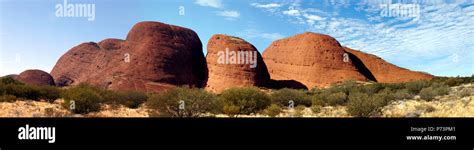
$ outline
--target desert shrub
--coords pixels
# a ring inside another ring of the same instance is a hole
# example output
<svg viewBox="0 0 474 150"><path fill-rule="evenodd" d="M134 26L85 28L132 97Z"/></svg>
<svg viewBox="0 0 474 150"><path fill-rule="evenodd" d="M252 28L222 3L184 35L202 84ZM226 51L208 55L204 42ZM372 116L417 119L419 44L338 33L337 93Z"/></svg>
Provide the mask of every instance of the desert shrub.
<svg viewBox="0 0 474 150"><path fill-rule="evenodd" d="M311 100L309 96L303 91L299 90L285 88L276 91L271 94L271 100L273 104L277 104L281 106L288 106L291 99L294 103L294 106L303 105L307 106L311 106Z"/></svg>
<svg viewBox="0 0 474 150"><path fill-rule="evenodd" d="M359 86L355 80L346 80L339 84L333 84L330 88L326 89L327 92L332 93L337 93L342 92L346 94L346 95L350 93L351 91Z"/></svg>
<svg viewBox="0 0 474 150"><path fill-rule="evenodd" d="M59 98L60 98L61 94L61 90L59 88L52 86L40 86L38 90L39 90L38 97L38 99L42 99L48 101L48 102L52 102Z"/></svg>
<svg viewBox="0 0 474 150"><path fill-rule="evenodd" d="M56 87L50 86L40 86L28 85L12 80L14 81L6 80L10 78L2 78L2 83L0 83L0 95L11 95L20 98L34 100L42 100L40 99L46 100L50 102L55 100L59 98L60 96L60 91L61 90Z"/></svg>
<svg viewBox="0 0 474 150"><path fill-rule="evenodd" d="M462 84L463 82L464 84L464 80L462 78L456 77L454 78L449 78L443 83L451 87L453 86L457 86Z"/></svg>
<svg viewBox="0 0 474 150"><path fill-rule="evenodd" d="M21 84L5 84L7 85L3 85L2 92L3 94L17 96L15 97L21 98L35 100L39 100L40 98L40 90L38 87L34 86L25 85Z"/></svg>
<svg viewBox="0 0 474 150"><path fill-rule="evenodd" d="M313 113L317 113L321 112L322 107L318 105L314 105L310 107L310 108Z"/></svg>
<svg viewBox="0 0 474 150"><path fill-rule="evenodd" d="M18 98L12 95L0 95L0 102L15 102L17 99Z"/></svg>
<svg viewBox="0 0 474 150"><path fill-rule="evenodd" d="M375 94L371 95L371 99L377 107L381 107L385 106L389 103L395 99L392 91L388 89L385 89Z"/></svg>
<svg viewBox="0 0 474 150"><path fill-rule="evenodd" d="M474 90L469 88L466 88L462 89L460 92L459 90L459 95L460 97L464 97L471 96L474 92Z"/></svg>
<svg viewBox="0 0 474 150"><path fill-rule="evenodd" d="M6 84L4 85L8 84L12 84L23 85L23 83L21 83L21 82L14 79L10 77L1 77L0 80L0 84Z"/></svg>
<svg viewBox="0 0 474 150"><path fill-rule="evenodd" d="M219 98L223 105L228 107L229 108L236 108L230 106L236 106L240 108L239 110L239 114L248 114L255 113L264 109L268 106L270 105L271 101L269 96L257 88L251 87L247 87L243 88L231 88L224 91L220 94Z"/></svg>
<svg viewBox="0 0 474 150"><path fill-rule="evenodd" d="M117 92L103 89L93 88L91 89L93 90L99 94L102 98L102 103L108 104L116 106L118 106L126 102L126 96L124 92Z"/></svg>
<svg viewBox="0 0 474 150"><path fill-rule="evenodd" d="M405 83L405 87L410 93L414 94L418 94L422 89L430 86L429 82L422 80L418 80L420 81L414 81Z"/></svg>
<svg viewBox="0 0 474 150"><path fill-rule="evenodd" d="M346 94L342 92L337 92L339 93L333 93L328 95L326 99L327 100L327 104L331 106L342 105L344 105L346 102L347 98Z"/></svg>
<svg viewBox="0 0 474 150"><path fill-rule="evenodd" d="M160 116L171 117L199 117L203 115L208 112L215 112L219 111L220 107L216 97L214 94L207 92L202 89L190 88L180 87L156 94L150 96L148 100L147 105L153 111L159 111Z"/></svg>
<svg viewBox="0 0 474 150"><path fill-rule="evenodd" d="M304 111L306 107L305 107L302 105L298 106L294 108L295 111L293 115L296 117L300 117L303 116L303 111Z"/></svg>
<svg viewBox="0 0 474 150"><path fill-rule="evenodd" d="M124 97L120 103L125 106L131 108L137 108L143 103L147 101L148 97L145 93L140 92L136 91L129 91L124 93Z"/></svg>
<svg viewBox="0 0 474 150"><path fill-rule="evenodd" d="M139 106L140 105L148 100L148 95L147 97L146 93L136 91L132 91L122 92L105 90L101 90L99 93L103 98L104 103L110 104L116 106L122 105L129 108L138 108Z"/></svg>
<svg viewBox="0 0 474 150"><path fill-rule="evenodd" d="M314 95L311 97L312 101L312 105L315 106L315 105L320 106L324 106L326 105L326 101L324 97L325 96L323 96L319 94L318 95Z"/></svg>
<svg viewBox="0 0 474 150"><path fill-rule="evenodd" d="M419 96L420 94L420 98L421 98L428 101L432 100L436 95L434 89L430 87L426 88L424 88L420 91Z"/></svg>
<svg viewBox="0 0 474 150"><path fill-rule="evenodd" d="M387 96L383 94L378 94L371 96L365 93L351 93L348 98L349 99L347 105L347 111L350 115L358 117L368 117L376 115L380 112L380 107L385 106L387 102L388 96Z"/></svg>
<svg viewBox="0 0 474 150"><path fill-rule="evenodd" d="M224 106L223 107L222 113L223 112L225 114L229 115L230 117L234 117L240 113L240 107L233 105L226 105Z"/></svg>
<svg viewBox="0 0 474 150"><path fill-rule="evenodd" d="M396 91L393 95L394 98L398 100L409 99L413 98L413 96L407 89L404 89Z"/></svg>
<svg viewBox="0 0 474 150"><path fill-rule="evenodd" d="M417 105L415 106L415 110L428 113L436 111L436 108L431 105L427 104L423 104L421 105Z"/></svg>
<svg viewBox="0 0 474 150"><path fill-rule="evenodd" d="M278 105L276 104L272 104L264 110L264 113L269 116L272 117L278 116L282 111L281 107Z"/></svg>
<svg viewBox="0 0 474 150"><path fill-rule="evenodd" d="M87 113L100 111L100 104L103 100L100 94L92 88L90 88L87 86L77 86L79 87L75 87L67 89L61 92L61 97L65 99L65 103L63 103L63 107L70 110L75 113L82 114L87 114Z"/></svg>
<svg viewBox="0 0 474 150"><path fill-rule="evenodd" d="M312 101L313 105L328 106L328 105L332 106L339 105L343 105L346 103L347 99L347 97L345 93L341 91L333 93L334 91L327 90L323 90L323 91L317 94L312 96Z"/></svg>
<svg viewBox="0 0 474 150"><path fill-rule="evenodd" d="M406 89L406 85L405 84L407 83L379 83L382 85L386 88L393 90L398 90L396 91ZM410 92L409 90L408 92Z"/></svg>
<svg viewBox="0 0 474 150"><path fill-rule="evenodd" d="M360 90L358 91L369 94L370 96L370 94L374 94L377 93L385 88L386 87L382 84L374 83L375 84L371 84L362 86L359 87Z"/></svg>
<svg viewBox="0 0 474 150"><path fill-rule="evenodd" d="M422 99L429 101L433 100L436 96L447 95L449 92L449 87L445 86L440 86L442 87L431 87L423 88L420 92L419 94Z"/></svg>

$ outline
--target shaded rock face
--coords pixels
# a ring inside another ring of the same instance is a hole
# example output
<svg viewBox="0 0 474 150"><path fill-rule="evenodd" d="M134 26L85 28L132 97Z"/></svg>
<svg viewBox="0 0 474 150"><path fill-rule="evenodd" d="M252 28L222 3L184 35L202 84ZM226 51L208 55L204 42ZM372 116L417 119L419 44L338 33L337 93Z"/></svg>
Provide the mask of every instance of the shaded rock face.
<svg viewBox="0 0 474 150"><path fill-rule="evenodd" d="M60 58L51 72L58 86L63 86L76 85L82 83L86 83L114 90L136 90L148 92L155 92L171 88L177 86L204 87L207 81L207 65L202 50L202 44L197 34L193 31L189 29L157 22L141 22L134 25L128 34L126 40L114 39L106 39L98 43L89 42L81 44L71 49Z"/></svg>
<svg viewBox="0 0 474 150"><path fill-rule="evenodd" d="M206 90L217 92L224 90L231 87L260 86L266 86L270 79L269 73L261 55L253 45L242 39L235 37L221 34L217 34L209 39L206 58L209 71L209 78L207 84Z"/></svg>
<svg viewBox="0 0 474 150"><path fill-rule="evenodd" d="M302 84L308 88L311 89L315 87L325 87L332 84L348 80L368 81L369 79L360 72L348 55L340 45L338 41L328 35L306 32L307 33L300 34L279 40L273 42L263 53L263 58L268 68L270 75L273 80L286 80Z"/></svg>
<svg viewBox="0 0 474 150"><path fill-rule="evenodd" d="M15 75L13 78L17 80L26 84L32 85L36 85L40 86L45 85L55 85L54 79L53 78L50 74L41 70L26 70L15 77Z"/></svg>
<svg viewBox="0 0 474 150"><path fill-rule="evenodd" d="M403 68L397 66L387 62L379 57L356 50L351 49L346 47L343 48L353 57L356 57L362 62L356 65L360 68L365 68L370 71L370 73L377 82L386 83L394 83L407 82L417 80L429 80L433 78L433 76L429 74L420 72L413 71Z"/></svg>

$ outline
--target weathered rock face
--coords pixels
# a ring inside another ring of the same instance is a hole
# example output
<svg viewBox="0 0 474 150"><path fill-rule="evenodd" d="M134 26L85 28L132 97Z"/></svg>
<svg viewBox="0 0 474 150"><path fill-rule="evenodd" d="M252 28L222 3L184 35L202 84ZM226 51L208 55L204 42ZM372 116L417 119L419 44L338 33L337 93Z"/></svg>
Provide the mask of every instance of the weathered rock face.
<svg viewBox="0 0 474 150"><path fill-rule="evenodd" d="M137 90L151 92L155 92L177 86L204 87L207 81L207 67L202 50L202 44L197 34L193 31L189 29L157 22L140 22L135 25L128 34L126 40L114 39L106 39L98 43L89 42L81 44L71 49L60 58L51 72L58 86L76 85L82 83L86 83L115 90Z"/></svg>
<svg viewBox="0 0 474 150"><path fill-rule="evenodd" d="M356 50L351 49L346 47L343 48L349 53L351 53L351 57L356 57L362 62L356 65L361 68L365 68L370 71L371 75L375 78L375 81L383 83L396 83L412 81L417 80L428 80L433 78L433 76L429 74L420 72L413 71L403 68L397 66L387 62L379 57Z"/></svg>
<svg viewBox="0 0 474 150"><path fill-rule="evenodd" d="M206 58L209 71L209 77L206 89L215 92L219 92L228 88L233 87L258 86L266 86L270 79L269 73L261 55L253 45L242 39L221 34L217 34L210 38L208 45Z"/></svg>
<svg viewBox="0 0 474 150"><path fill-rule="evenodd" d="M264 51L263 56L264 60L268 67L271 78L275 80L287 80L301 83L310 89L316 87L322 87L329 86L330 84L352 79L360 81L367 81L368 79L357 69L348 55L340 45L338 41L328 35L306 32L307 33L300 34L279 40L275 41Z"/></svg>
<svg viewBox="0 0 474 150"><path fill-rule="evenodd" d="M53 77L48 73L41 70L27 70L14 77L14 79L15 79L26 84L33 85L55 85L55 83Z"/></svg>

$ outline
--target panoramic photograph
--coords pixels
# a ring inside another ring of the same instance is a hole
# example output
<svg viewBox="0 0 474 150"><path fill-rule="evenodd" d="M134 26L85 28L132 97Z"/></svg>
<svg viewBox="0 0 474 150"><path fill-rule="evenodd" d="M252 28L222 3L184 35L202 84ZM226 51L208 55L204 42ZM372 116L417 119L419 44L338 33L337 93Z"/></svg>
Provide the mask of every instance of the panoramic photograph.
<svg viewBox="0 0 474 150"><path fill-rule="evenodd" d="M149 119L166 118L201 118L249 120L278 118L290 122L295 118L307 118L321 121L337 118L343 120L360 119L441 118L466 119L472 123L474 110L474 0L454 0L450 1L434 0L285 0L130 0L0 0L0 120L21 119L25 122L14 134L17 140L34 139L30 134L33 123L28 123L28 119L39 118L43 119L66 118L84 119L117 118ZM456 140L455 136L446 136L442 140ZM424 130L411 127L410 132ZM55 143L54 137L44 141Z"/></svg>

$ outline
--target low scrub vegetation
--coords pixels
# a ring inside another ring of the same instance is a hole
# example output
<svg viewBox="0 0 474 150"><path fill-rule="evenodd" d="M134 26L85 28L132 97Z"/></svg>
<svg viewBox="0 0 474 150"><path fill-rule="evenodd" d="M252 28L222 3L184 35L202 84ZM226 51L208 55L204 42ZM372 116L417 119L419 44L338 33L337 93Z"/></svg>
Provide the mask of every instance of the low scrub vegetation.
<svg viewBox="0 0 474 150"><path fill-rule="evenodd" d="M176 88L171 90L150 96L147 105L153 111L149 114L156 114L157 116L172 117L197 117L204 116L206 112L213 113L220 112L220 106L216 96L213 94L205 91L201 89L191 88ZM152 112L154 111L159 111L157 112Z"/></svg>
<svg viewBox="0 0 474 150"><path fill-rule="evenodd" d="M273 104L277 104L281 106L287 107L291 105L295 106L302 105L309 107L312 104L310 96L307 95L303 90L299 90L293 89L284 88L273 92L271 95L271 100Z"/></svg>
<svg viewBox="0 0 474 150"><path fill-rule="evenodd" d="M9 95L17 97L17 98L35 100L40 100L53 101L59 98L60 96L60 89L57 88L52 86L39 86L27 85L13 79L9 77L3 77L0 81L0 94L3 95Z"/></svg>
<svg viewBox="0 0 474 150"><path fill-rule="evenodd" d="M437 96L449 94L451 86L456 86L467 83L473 83L474 77L456 77L452 78L442 77L436 77L429 81L415 81L404 83L387 84L383 83L360 83L353 81L347 81L321 89L315 88L309 91L284 88L270 92L266 92L256 87L244 87L228 89L218 94L211 93L202 89L188 88L177 88L153 94L134 91L121 92L108 90L84 84L66 88L61 88L50 86L37 86L27 85L8 77L0 78L0 102L13 102L17 100L44 100L50 102L61 98L65 100L64 107L75 113L83 114L100 111L101 104L105 104L135 108L139 107L143 104L149 108L151 116L184 117L199 117L222 113L232 116L256 114L261 113L273 117L277 116L290 106L295 107L295 116L300 116L307 106L314 113L318 113L326 106L344 106L350 115L358 117L371 117L380 115L381 108L396 100L405 100L412 99L418 95L422 99L427 101L436 100ZM472 90L461 88L458 97L464 97L472 95Z"/></svg>
<svg viewBox="0 0 474 150"><path fill-rule="evenodd" d="M65 90L61 93L61 97L63 97L65 101L63 104L64 107L75 113L82 114L87 114L87 113L100 111L100 104L103 103L103 98L98 91L97 91L90 87L85 85L80 85L82 86L75 87Z"/></svg>
<svg viewBox="0 0 474 150"><path fill-rule="evenodd" d="M269 116L272 117L278 116L281 112L282 114L282 109L279 105L275 104L272 104L264 110L264 113Z"/></svg>
<svg viewBox="0 0 474 150"><path fill-rule="evenodd" d="M240 114L244 114L248 115L254 113L254 114L265 109L265 108L271 104L270 96L265 93L254 87L245 87L241 88L232 88L224 91L218 96L221 102L225 109L224 113L230 113L231 115Z"/></svg>

